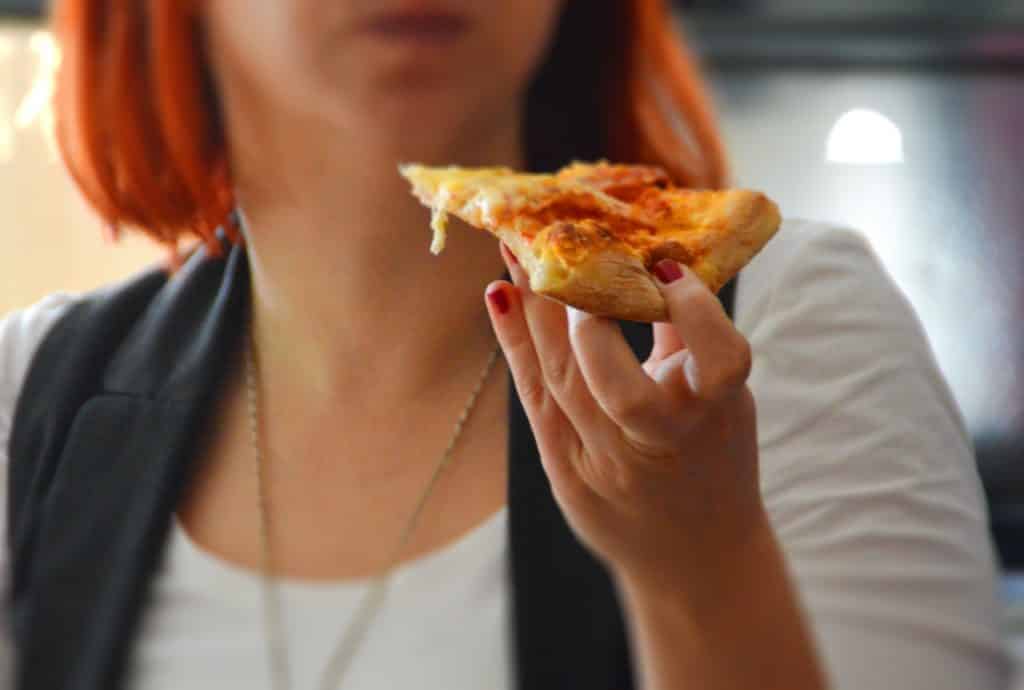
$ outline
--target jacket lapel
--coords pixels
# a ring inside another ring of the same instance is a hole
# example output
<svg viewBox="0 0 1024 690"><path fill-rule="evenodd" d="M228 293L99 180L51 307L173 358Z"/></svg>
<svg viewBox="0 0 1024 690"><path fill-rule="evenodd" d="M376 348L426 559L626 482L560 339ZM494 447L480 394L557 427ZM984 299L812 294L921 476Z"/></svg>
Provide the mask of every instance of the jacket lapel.
<svg viewBox="0 0 1024 690"><path fill-rule="evenodd" d="M235 250L227 263L201 259L170 280L158 292L106 370L101 389L77 410L39 514L36 555L31 561L31 594L16 601L20 650L18 671L19 687L33 690L102 689L121 687L149 585L159 564L172 516L187 480L216 391L231 363L246 314L248 276L241 250Z"/></svg>

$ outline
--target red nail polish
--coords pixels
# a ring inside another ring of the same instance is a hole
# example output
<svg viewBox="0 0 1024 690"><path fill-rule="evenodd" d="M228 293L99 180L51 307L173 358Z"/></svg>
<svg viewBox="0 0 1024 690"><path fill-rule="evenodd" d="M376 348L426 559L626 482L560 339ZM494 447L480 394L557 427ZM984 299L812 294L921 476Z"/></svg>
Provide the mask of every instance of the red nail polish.
<svg viewBox="0 0 1024 690"><path fill-rule="evenodd" d="M487 298L498 312L501 315L507 314L510 308L510 304L508 296L500 286L487 292Z"/></svg>
<svg viewBox="0 0 1024 690"><path fill-rule="evenodd" d="M507 244L501 243L504 249L513 264L518 265L519 263L517 258L513 252L509 248Z"/></svg>
<svg viewBox="0 0 1024 690"><path fill-rule="evenodd" d="M663 259L654 266L654 272L658 279L664 284L669 284L674 282L683 277L683 273L678 263L669 259Z"/></svg>

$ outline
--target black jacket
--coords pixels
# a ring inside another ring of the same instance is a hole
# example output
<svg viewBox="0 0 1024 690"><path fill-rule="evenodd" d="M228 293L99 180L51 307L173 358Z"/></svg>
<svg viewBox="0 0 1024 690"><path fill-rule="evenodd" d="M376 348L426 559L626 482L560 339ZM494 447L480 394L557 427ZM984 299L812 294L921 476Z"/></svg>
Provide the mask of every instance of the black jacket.
<svg viewBox="0 0 1024 690"><path fill-rule="evenodd" d="M194 469L194 459L231 360L238 355L248 311L248 268L243 250L233 249L226 260L209 259L201 251L174 278L156 270L76 303L46 336L34 359L16 408L9 449L10 606L17 653L16 687L21 690L112 690L121 687L148 591L161 561L173 513ZM523 690L627 690L634 685L621 612L607 572L574 538L552 496L526 418L513 388L509 401L508 496L514 687ZM645 354L651 343L650 328L629 323L623 327L634 349ZM722 301L731 302L731 285Z"/></svg>

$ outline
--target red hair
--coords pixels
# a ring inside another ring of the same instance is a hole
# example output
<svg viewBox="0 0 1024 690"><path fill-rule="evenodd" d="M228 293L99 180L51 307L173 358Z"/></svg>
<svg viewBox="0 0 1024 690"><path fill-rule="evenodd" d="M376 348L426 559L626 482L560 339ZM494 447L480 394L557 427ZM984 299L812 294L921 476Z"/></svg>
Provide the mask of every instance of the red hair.
<svg viewBox="0 0 1024 690"><path fill-rule="evenodd" d="M199 236L215 253L221 247L215 232L221 226L234 241L238 233L229 220L234 203L225 137L203 54L199 0L57 0L52 23L63 55L54 95L58 145L72 178L115 236L123 226L133 226L172 248L187 234ZM725 156L705 85L694 59L674 29L665 0L607 0L606 37L617 49L596 45L597 53L612 56L613 63L600 68L591 62L587 71L597 74L601 102L593 104L605 114L599 119L600 143L583 151L560 151L552 161L594 154L620 161L662 165L682 185L711 188L724 186L727 175ZM577 14L596 8L601 3L585 0ZM577 34L595 33L591 26L577 26ZM574 78L563 70L562 83ZM581 124L568 122L566 132ZM558 54L558 35L551 54Z"/></svg>

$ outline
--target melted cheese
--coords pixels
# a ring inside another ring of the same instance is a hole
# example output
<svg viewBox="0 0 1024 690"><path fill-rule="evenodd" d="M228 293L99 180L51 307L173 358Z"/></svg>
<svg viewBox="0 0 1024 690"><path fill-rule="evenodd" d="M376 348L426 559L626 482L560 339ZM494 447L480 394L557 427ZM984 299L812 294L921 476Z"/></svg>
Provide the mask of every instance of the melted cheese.
<svg viewBox="0 0 1024 690"><path fill-rule="evenodd" d="M449 213L472 219L478 224L495 225L513 197L520 191L516 186L521 185L523 176L507 168L464 169L455 166L431 168L420 165L411 164L399 166L401 174L414 182L422 192L419 196L423 202L430 206L432 213L430 226L433 232L430 250L435 255L440 254L446 246Z"/></svg>
<svg viewBox="0 0 1024 690"><path fill-rule="evenodd" d="M436 206L432 208L431 227L433 234L430 250L434 255L438 255L444 250L447 237L447 229L449 217L446 211L440 206Z"/></svg>
<svg viewBox="0 0 1024 690"><path fill-rule="evenodd" d="M402 166L401 173L412 182L415 195L432 210L432 253L439 254L446 244L448 213L471 225L494 233L499 229L517 234L530 244L540 241L549 260L555 256L566 265L581 263L598 252L612 251L641 259L646 265L657 254L691 262L706 253L734 215L729 192L695 191L672 187L666 176L656 169L640 166L614 166L602 163L595 165L575 164L555 174L517 173L507 168L479 168ZM750 193L738 193L747 200Z"/></svg>
<svg viewBox="0 0 1024 690"><path fill-rule="evenodd" d="M491 225L496 224L500 214L500 210L507 207L506 195L498 188L490 187L477 190L464 206L464 212L468 214L478 214L482 221Z"/></svg>

